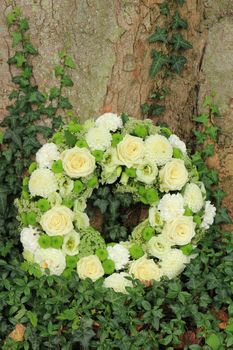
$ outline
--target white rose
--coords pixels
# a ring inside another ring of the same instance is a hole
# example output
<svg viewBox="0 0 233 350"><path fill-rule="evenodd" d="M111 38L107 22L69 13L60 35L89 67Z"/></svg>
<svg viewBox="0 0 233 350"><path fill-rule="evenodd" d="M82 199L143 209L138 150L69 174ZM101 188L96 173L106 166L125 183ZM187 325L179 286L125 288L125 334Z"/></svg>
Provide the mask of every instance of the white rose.
<svg viewBox="0 0 233 350"><path fill-rule="evenodd" d="M149 222L152 227L158 227L163 225L163 221L159 212L157 208L157 207L152 206L154 207L150 207L149 212Z"/></svg>
<svg viewBox="0 0 233 350"><path fill-rule="evenodd" d="M36 169L31 175L29 182L29 190L32 196L40 196L46 198L52 193L57 191L58 187L57 181L54 174L51 170L47 169Z"/></svg>
<svg viewBox="0 0 233 350"><path fill-rule="evenodd" d="M184 164L184 161L180 159L173 159L167 163L160 171L159 173L160 181L160 187L161 191L165 191L165 192L177 190L181 190L183 186L187 183L188 179L188 172Z"/></svg>
<svg viewBox="0 0 233 350"><path fill-rule="evenodd" d="M128 249L120 244L115 244L112 248L112 246L107 247L108 255L109 259L113 260L114 261L116 270L120 270L124 268L127 264L129 261L129 257L130 257Z"/></svg>
<svg viewBox="0 0 233 350"><path fill-rule="evenodd" d="M36 249L39 248L38 239L39 239L39 235L37 229L31 227L31 226L26 228L25 228L21 231L20 236L20 240L25 250L31 253L35 252Z"/></svg>
<svg viewBox="0 0 233 350"><path fill-rule="evenodd" d="M158 169L155 163L153 163L149 161L148 161L143 165L138 167L136 171L137 180L147 184L151 184L154 182L155 182L157 174L158 174Z"/></svg>
<svg viewBox="0 0 233 350"><path fill-rule="evenodd" d="M184 203L191 209L193 213L197 213L203 207L204 203L204 201L201 189L195 184L194 183L190 183L186 185L184 193Z"/></svg>
<svg viewBox="0 0 233 350"><path fill-rule="evenodd" d="M144 158L145 148L143 140L141 138L133 136L126 134L123 139L117 146L117 151L118 157L122 165L125 165L130 168L131 167L136 166L142 164L143 158Z"/></svg>
<svg viewBox="0 0 233 350"><path fill-rule="evenodd" d="M64 151L61 156L62 158L63 167L67 175L73 178L85 177L89 175L94 172L95 166L95 159L91 154L89 150L85 148L81 148L75 147L74 148Z"/></svg>
<svg viewBox="0 0 233 350"><path fill-rule="evenodd" d="M35 253L34 258L35 263L39 264L42 269L49 269L51 274L56 275L61 275L63 271L64 271L66 266L66 262L65 257L61 250L56 249L52 248L48 248L46 249L37 249Z"/></svg>
<svg viewBox="0 0 233 350"><path fill-rule="evenodd" d="M89 255L91 256L87 256L80 259L77 264L77 272L81 280L82 279L89 278L95 281L104 275L104 270L102 266L101 262L97 256L95 255Z"/></svg>
<svg viewBox="0 0 233 350"><path fill-rule="evenodd" d="M161 135L157 134L156 135L152 135L148 137L145 141L146 154L148 158L156 162L156 164L160 166L165 164L172 159L173 149L167 138Z"/></svg>
<svg viewBox="0 0 233 350"><path fill-rule="evenodd" d="M151 280L159 281L160 279L160 270L157 264L152 259L148 259L144 256L132 262L129 270L129 274L133 275L133 276L141 281L153 281Z"/></svg>
<svg viewBox="0 0 233 350"><path fill-rule="evenodd" d="M186 256L178 249L171 249L166 256L165 255L160 263L162 275L166 276L170 279L171 279L179 275L185 268L187 263L189 263L190 259Z"/></svg>
<svg viewBox="0 0 233 350"><path fill-rule="evenodd" d="M106 129L101 127L94 127L90 129L89 129L85 137L87 143L91 150L99 150L103 151L110 147L111 146L112 136L110 132Z"/></svg>
<svg viewBox="0 0 233 350"><path fill-rule="evenodd" d="M167 194L162 197L158 204L158 209L160 212L161 218L165 221L170 221L176 217L184 214L184 200L181 194L177 193L179 194Z"/></svg>
<svg viewBox="0 0 233 350"><path fill-rule="evenodd" d="M60 154L57 148L56 144L52 143L46 143L37 151L36 156L36 160L39 166L39 168L51 168L53 161L61 159L60 158Z"/></svg>
<svg viewBox="0 0 233 350"><path fill-rule="evenodd" d="M90 222L89 218L87 214L81 211L76 211L74 216L75 226L79 229L85 228L89 226Z"/></svg>
<svg viewBox="0 0 233 350"><path fill-rule="evenodd" d="M157 236L154 236L148 241L147 246L149 254L159 259L160 259L165 255L171 250L171 244L164 235L161 234Z"/></svg>
<svg viewBox="0 0 233 350"><path fill-rule="evenodd" d="M62 249L63 253L72 256L77 255L79 251L80 235L79 233L73 230L71 232L64 236L64 239Z"/></svg>
<svg viewBox="0 0 233 350"><path fill-rule="evenodd" d="M97 118L96 123L95 121L96 126L106 129L106 130L115 132L118 129L123 127L122 119L115 114L113 113L104 113L104 114Z"/></svg>
<svg viewBox="0 0 233 350"><path fill-rule="evenodd" d="M186 154L186 146L184 142L180 140L180 139L177 135L173 134L168 138L170 139L168 139L171 144L174 148L176 148L180 149L183 154Z"/></svg>
<svg viewBox="0 0 233 350"><path fill-rule="evenodd" d="M213 224L216 213L216 209L214 205L212 205L210 201L206 201L205 206L205 210L203 218L201 225L201 227L207 229Z"/></svg>
<svg viewBox="0 0 233 350"><path fill-rule="evenodd" d="M114 273L105 279L103 284L105 288L111 288L116 292L127 294L126 287L131 287L132 289L133 285L132 282L126 278L124 278L130 275L124 272L119 272L121 273Z"/></svg>
<svg viewBox="0 0 233 350"><path fill-rule="evenodd" d="M187 216L179 216L181 217L177 217L173 220L165 224L165 225L162 232L167 238L171 243L173 245L185 245L190 243L192 238L195 236L195 224L193 221L193 217Z"/></svg>
<svg viewBox="0 0 233 350"><path fill-rule="evenodd" d="M43 229L49 236L64 235L68 234L73 228L73 224L72 222L74 218L74 214L73 213L70 209L65 206L56 206L47 211L46 213L42 215L40 223Z"/></svg>

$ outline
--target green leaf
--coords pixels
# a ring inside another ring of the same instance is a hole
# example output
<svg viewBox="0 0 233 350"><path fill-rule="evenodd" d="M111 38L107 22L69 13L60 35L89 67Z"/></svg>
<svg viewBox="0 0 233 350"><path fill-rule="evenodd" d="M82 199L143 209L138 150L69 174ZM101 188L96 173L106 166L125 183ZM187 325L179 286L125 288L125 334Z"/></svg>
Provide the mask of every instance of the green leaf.
<svg viewBox="0 0 233 350"><path fill-rule="evenodd" d="M57 316L57 319L62 320L67 320L71 321L75 319L77 316L77 312L76 308L72 308L64 310L61 314Z"/></svg>
<svg viewBox="0 0 233 350"><path fill-rule="evenodd" d="M4 132L0 131L0 144L3 144L4 136Z"/></svg>
<svg viewBox="0 0 233 350"><path fill-rule="evenodd" d="M60 93L60 92L59 88L55 87L52 87L50 90L49 100L52 100L58 97Z"/></svg>
<svg viewBox="0 0 233 350"><path fill-rule="evenodd" d="M25 52L26 52L32 55L36 55L38 52L39 51L35 48L34 47L31 43L28 42L24 44L24 48Z"/></svg>
<svg viewBox="0 0 233 350"><path fill-rule="evenodd" d="M58 76L62 76L64 73L64 68L60 65L56 65L54 69L56 78Z"/></svg>
<svg viewBox="0 0 233 350"><path fill-rule="evenodd" d="M188 24L186 20L182 19L179 12L177 10L175 14L172 18L172 27L173 29L177 29L181 28L186 29L188 28Z"/></svg>
<svg viewBox="0 0 233 350"><path fill-rule="evenodd" d="M215 219L215 223L218 224L231 224L232 222L231 218L229 216L227 208L219 208L217 211Z"/></svg>
<svg viewBox="0 0 233 350"><path fill-rule="evenodd" d="M153 104L150 107L150 116L157 116L164 112L166 109L167 108L163 105Z"/></svg>
<svg viewBox="0 0 233 350"><path fill-rule="evenodd" d="M221 341L218 335L216 334L211 334L206 340L206 344L210 346L212 350L218 350L222 344L221 345Z"/></svg>
<svg viewBox="0 0 233 350"><path fill-rule="evenodd" d="M179 4L177 5L183 6L183 5L185 2L185 0L177 0L175 1Z"/></svg>
<svg viewBox="0 0 233 350"><path fill-rule="evenodd" d="M34 328L37 326L38 320L36 313L31 311L27 311L27 316L29 319L31 323Z"/></svg>
<svg viewBox="0 0 233 350"><path fill-rule="evenodd" d="M153 33L153 34L149 36L148 40L151 44L152 43L159 41L166 43L167 42L168 32L167 34L167 29L165 28L161 28L158 26L157 25L155 33Z"/></svg>
<svg viewBox="0 0 233 350"><path fill-rule="evenodd" d="M71 147L74 147L77 141L77 137L73 134L67 130L64 132L65 140L66 144Z"/></svg>
<svg viewBox="0 0 233 350"><path fill-rule="evenodd" d="M170 11L169 7L167 2L165 2L159 5L160 11L161 14L165 15L169 15Z"/></svg>
<svg viewBox="0 0 233 350"><path fill-rule="evenodd" d="M12 46L15 47L19 44L18 43L22 41L22 34L19 32L13 32L12 35Z"/></svg>
<svg viewBox="0 0 233 350"><path fill-rule="evenodd" d="M208 126L209 122L209 117L208 115L203 113L204 114L202 114L198 116L193 118L194 121L198 123L205 124L203 125Z"/></svg>
<svg viewBox="0 0 233 350"><path fill-rule="evenodd" d="M68 67L72 69L75 69L76 67L76 66L73 61L71 57L67 56L65 59L65 63L64 64Z"/></svg>
<svg viewBox="0 0 233 350"><path fill-rule="evenodd" d="M225 198L226 194L222 189L218 188L214 190L213 193L214 194L212 194L216 201L217 207L221 205L223 199Z"/></svg>
<svg viewBox="0 0 233 350"><path fill-rule="evenodd" d="M25 18L24 18L20 20L19 25L20 30L25 31L29 29L29 27L28 20Z"/></svg>
<svg viewBox="0 0 233 350"><path fill-rule="evenodd" d="M6 18L8 26L9 25L10 26L14 23L16 19L16 15L15 15L14 11L13 11L9 13Z"/></svg>
<svg viewBox="0 0 233 350"><path fill-rule="evenodd" d="M152 50L152 58L153 60L150 69L150 75L153 79L154 78L161 68L169 62L168 56L161 52L155 51L157 50Z"/></svg>
<svg viewBox="0 0 233 350"><path fill-rule="evenodd" d="M174 50L185 49L191 49L192 47L192 45L186 40L184 38L180 33L174 33L171 38L170 41L174 48Z"/></svg>
<svg viewBox="0 0 233 350"><path fill-rule="evenodd" d="M177 73L178 74L180 74L184 68L184 66L187 62L187 61L186 57L182 56L174 56L176 55L170 57L170 59L171 69Z"/></svg>
<svg viewBox="0 0 233 350"><path fill-rule="evenodd" d="M74 84L70 76L67 75L63 75L62 79L61 80L61 84L64 86L68 87L72 87Z"/></svg>
<svg viewBox="0 0 233 350"><path fill-rule="evenodd" d="M23 54L21 53L17 53L15 56L16 63L17 67L22 67L22 66L26 61L26 60Z"/></svg>
<svg viewBox="0 0 233 350"><path fill-rule="evenodd" d="M70 103L68 98L66 97L61 96L59 100L59 107L63 109L72 109L72 107L71 103Z"/></svg>
<svg viewBox="0 0 233 350"><path fill-rule="evenodd" d="M144 300L143 299L142 304L143 308L147 311L151 310L151 305L148 301Z"/></svg>

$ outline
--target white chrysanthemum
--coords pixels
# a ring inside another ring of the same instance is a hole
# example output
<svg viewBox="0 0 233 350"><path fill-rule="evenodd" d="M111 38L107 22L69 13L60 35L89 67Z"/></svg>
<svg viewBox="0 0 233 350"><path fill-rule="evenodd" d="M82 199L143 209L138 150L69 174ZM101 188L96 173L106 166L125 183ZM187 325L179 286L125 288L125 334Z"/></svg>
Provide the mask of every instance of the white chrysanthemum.
<svg viewBox="0 0 233 350"><path fill-rule="evenodd" d="M170 143L167 138L161 135L157 134L156 135L152 135L148 137L145 141L146 154L149 159L156 162L156 164L160 166L165 164L172 159L173 149Z"/></svg>
<svg viewBox="0 0 233 350"><path fill-rule="evenodd" d="M73 231L73 224L72 222L74 218L74 213L70 209L65 206L58 206L52 208L42 215L40 222L41 225L43 229L49 236L64 235L68 234L72 229Z"/></svg>
<svg viewBox="0 0 233 350"><path fill-rule="evenodd" d="M104 270L101 263L100 259L95 255L88 255L90 256L86 256L80 259L77 264L77 272L79 276L80 279L90 278L91 279L94 281L95 281L104 275Z"/></svg>
<svg viewBox="0 0 233 350"><path fill-rule="evenodd" d="M153 259L148 259L144 256L132 262L130 266L129 273L130 274L141 281L153 281L151 280L159 281L161 276L160 268L158 266L154 261Z"/></svg>
<svg viewBox="0 0 233 350"><path fill-rule="evenodd" d="M106 278L105 279L103 284L105 288L111 288L116 292L127 294L126 287L131 287L132 289L133 285L132 282L126 278L124 278L130 275L124 272L119 272L121 273L114 273Z"/></svg>
<svg viewBox="0 0 233 350"><path fill-rule="evenodd" d="M97 127L103 128L109 131L113 131L114 132L118 129L123 127L122 119L115 114L113 113L104 113L104 114L97 118L96 122L95 123Z"/></svg>
<svg viewBox="0 0 233 350"><path fill-rule="evenodd" d="M186 185L184 193L184 203L194 212L192 213L197 213L203 206L204 202L202 192L200 188L195 184L194 183L190 183Z"/></svg>
<svg viewBox="0 0 233 350"><path fill-rule="evenodd" d="M66 264L65 256L62 251L57 249L51 248L44 249L40 248L41 249L37 249L35 253L34 258L35 263L39 264L42 269L49 269L51 274L56 275L61 275L64 270L65 270Z"/></svg>
<svg viewBox="0 0 233 350"><path fill-rule="evenodd" d="M101 127L94 127L90 129L89 129L85 137L87 143L91 150L99 150L103 151L110 147L111 146L112 136L110 132L106 129Z"/></svg>
<svg viewBox="0 0 233 350"><path fill-rule="evenodd" d="M128 249L120 244L115 244L112 248L112 246L107 247L108 255L109 259L113 260L115 264L115 267L117 271L122 269L126 266L129 261L129 257L130 257Z"/></svg>
<svg viewBox="0 0 233 350"><path fill-rule="evenodd" d="M166 276L170 279L171 279L179 275L185 268L187 263L189 263L190 259L190 258L186 256L178 249L172 249L166 254L168 255L165 255L160 263L162 275Z"/></svg>
<svg viewBox="0 0 233 350"><path fill-rule="evenodd" d="M30 226L28 227L23 229L20 234L20 240L25 250L31 253L35 252L36 249L39 248L38 239L39 239L39 235L37 229Z"/></svg>
<svg viewBox="0 0 233 350"><path fill-rule="evenodd" d="M186 151L186 146L184 142L180 140L180 139L177 135L173 134L168 138L170 139L168 139L172 146L172 147L180 149L183 154L186 154L187 150Z"/></svg>
<svg viewBox="0 0 233 350"><path fill-rule="evenodd" d="M137 180L147 184L152 184L156 179L156 177L158 173L158 169L155 163L154 163L150 161L145 161L145 164L141 166L138 167L136 171Z"/></svg>
<svg viewBox="0 0 233 350"><path fill-rule="evenodd" d="M62 245L62 250L64 253L65 254L72 256L77 255L79 251L80 235L79 233L74 230L71 231L71 232L64 236L63 247Z"/></svg>
<svg viewBox="0 0 233 350"><path fill-rule="evenodd" d="M39 168L51 168L52 164L53 161L61 159L60 158L60 154L57 148L56 144L52 143L46 143L37 151L36 156L36 160L39 166Z"/></svg>
<svg viewBox="0 0 233 350"><path fill-rule="evenodd" d="M57 191L58 187L57 181L54 174L51 170L47 169L36 169L31 175L29 182L29 190L32 196L40 196L46 198L52 193Z"/></svg>
<svg viewBox="0 0 233 350"><path fill-rule="evenodd" d="M171 244L164 235L161 234L157 236L154 236L148 241L147 246L149 254L159 259L160 259L165 255L171 250Z"/></svg>
<svg viewBox="0 0 233 350"><path fill-rule="evenodd" d="M125 165L130 168L131 167L137 166L144 163L143 162L143 161L145 153L145 148L144 141L139 137L131 136L133 135L126 134L123 139L123 140L118 143L117 148L117 152L119 160L122 165Z"/></svg>
<svg viewBox="0 0 233 350"><path fill-rule="evenodd" d="M89 218L87 214L81 211L76 211L74 216L75 226L79 229L85 228L89 226L90 222Z"/></svg>
<svg viewBox="0 0 233 350"><path fill-rule="evenodd" d="M210 201L206 201L205 206L205 210L203 218L201 225L202 228L207 229L213 224L216 213L216 209L214 205L212 205Z"/></svg>
<svg viewBox="0 0 233 350"><path fill-rule="evenodd" d="M183 160L179 159L173 159L167 163L166 164L160 171L159 173L160 183L160 190L163 191L167 192L177 190L181 190L183 186L187 183L188 179L188 172L186 168Z"/></svg>
<svg viewBox="0 0 233 350"><path fill-rule="evenodd" d="M151 208L150 206L149 213L149 222L152 227L158 227L163 225L163 221L161 217L160 213L157 208L157 207L152 206Z"/></svg>
<svg viewBox="0 0 233 350"><path fill-rule="evenodd" d="M177 193L179 194L167 194L162 197L158 204L158 209L160 212L161 217L165 222L170 221L176 217L182 215L184 212L184 200L181 194Z"/></svg>
<svg viewBox="0 0 233 350"><path fill-rule="evenodd" d="M165 236L171 243L173 245L185 245L190 243L192 239L195 235L195 225L196 225L193 221L193 217L187 216L179 216L177 217L171 221L167 222L164 227L162 232Z"/></svg>

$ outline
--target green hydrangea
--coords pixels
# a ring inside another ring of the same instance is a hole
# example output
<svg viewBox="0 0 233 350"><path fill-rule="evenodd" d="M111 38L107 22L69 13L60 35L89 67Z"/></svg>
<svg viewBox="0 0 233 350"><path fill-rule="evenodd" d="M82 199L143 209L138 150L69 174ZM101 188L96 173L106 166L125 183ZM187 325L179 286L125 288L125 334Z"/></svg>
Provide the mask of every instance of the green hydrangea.
<svg viewBox="0 0 233 350"><path fill-rule="evenodd" d="M14 203L18 210L18 214L16 217L17 219L23 227L24 227L30 224L23 222L23 218L25 218L26 217L28 213L32 212L35 213L37 223L38 222L39 222L42 215L43 214L39 208L37 207L36 202L34 202L24 199L16 199Z"/></svg>
<svg viewBox="0 0 233 350"><path fill-rule="evenodd" d="M146 219L134 228L131 235L130 240L133 243L135 243L141 246L143 246L145 243L145 241L143 237L143 233L144 229L148 227L149 225L149 221L150 220Z"/></svg>
<svg viewBox="0 0 233 350"><path fill-rule="evenodd" d="M105 250L106 246L105 241L99 232L91 227L82 230L81 233L81 237L79 247L79 252L78 256L79 258L90 255L95 254L95 251L100 248Z"/></svg>

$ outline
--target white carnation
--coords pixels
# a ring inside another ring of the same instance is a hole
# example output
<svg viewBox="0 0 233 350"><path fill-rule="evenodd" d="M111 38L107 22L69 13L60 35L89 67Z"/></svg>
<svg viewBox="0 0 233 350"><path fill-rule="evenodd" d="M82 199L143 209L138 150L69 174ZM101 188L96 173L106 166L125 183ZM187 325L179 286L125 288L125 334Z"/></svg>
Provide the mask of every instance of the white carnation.
<svg viewBox="0 0 233 350"><path fill-rule="evenodd" d="M124 277L126 277L130 275L124 272L119 272L121 273L114 273L106 278L104 281L104 284L103 284L105 288L111 288L116 292L127 294L126 287L133 287L133 285L131 281Z"/></svg>
<svg viewBox="0 0 233 350"><path fill-rule="evenodd" d="M171 243L167 240L165 236L161 234L157 235L159 236L154 236L148 241L147 246L149 254L159 259L160 259L165 255L171 250Z"/></svg>
<svg viewBox="0 0 233 350"><path fill-rule="evenodd" d="M207 229L213 224L216 213L216 209L214 205L212 205L210 201L206 201L205 206L205 210L203 218L201 225L202 228Z"/></svg>
<svg viewBox="0 0 233 350"><path fill-rule="evenodd" d="M172 147L180 149L183 154L186 154L187 150L186 151L186 146L184 142L180 140L180 139L177 135L173 134L168 138L170 139L168 139L172 146Z"/></svg>
<svg viewBox="0 0 233 350"><path fill-rule="evenodd" d="M112 246L107 247L108 255L109 259L113 260L115 264L115 267L117 271L122 269L126 266L129 261L129 257L130 257L128 249L120 244L115 244L112 248Z"/></svg>
<svg viewBox="0 0 233 350"><path fill-rule="evenodd" d="M39 168L51 168L52 164L53 161L61 159L60 158L60 154L57 148L56 144L52 143L46 143L37 151L36 156L36 160L39 165Z"/></svg>
<svg viewBox="0 0 233 350"><path fill-rule="evenodd" d="M97 127L103 128L109 131L113 131L114 132L118 129L123 127L122 119L115 114L113 113L104 113L104 114L97 118L96 122L95 123Z"/></svg>
<svg viewBox="0 0 233 350"><path fill-rule="evenodd" d="M66 264L65 256L62 251L57 249L51 248L43 249L41 248L36 250L34 258L35 263L39 264L42 269L49 269L51 274L57 275L61 275L64 270L65 270Z"/></svg>
<svg viewBox="0 0 233 350"><path fill-rule="evenodd" d="M203 206L204 202L202 192L200 188L195 184L194 183L190 183L186 185L184 193L184 201L187 206L194 212L192 213L197 213Z"/></svg>
<svg viewBox="0 0 233 350"><path fill-rule="evenodd" d="M58 187L57 181L54 174L51 170L47 169L36 169L31 175L29 182L29 190L33 197L34 196L40 196L46 198L52 193L57 191Z"/></svg>
<svg viewBox="0 0 233 350"><path fill-rule="evenodd" d="M158 173L158 169L155 163L148 161L143 165L138 167L136 171L137 180L147 184L152 184L156 179L156 177Z"/></svg>
<svg viewBox="0 0 233 350"><path fill-rule="evenodd" d="M62 245L62 250L64 253L65 254L72 256L77 255L79 251L79 246L78 248L80 241L80 234L74 230L71 231L71 232L64 236L63 247Z"/></svg>
<svg viewBox="0 0 233 350"><path fill-rule="evenodd" d="M161 135L157 134L156 135L152 135L148 137L145 141L146 154L149 159L156 162L156 164L160 166L165 164L172 159L173 149L167 138Z"/></svg>
<svg viewBox="0 0 233 350"><path fill-rule="evenodd" d="M177 276L183 271L190 260L190 258L186 256L178 249L171 249L162 259L160 263L162 275L164 275L171 279Z"/></svg>
<svg viewBox="0 0 233 350"><path fill-rule="evenodd" d="M111 134L107 129L100 127L94 127L90 129L89 129L85 137L87 143L91 150L99 150L103 151L110 147L111 145L112 138Z"/></svg>
<svg viewBox="0 0 233 350"><path fill-rule="evenodd" d="M38 239L39 239L39 235L37 229L30 226L28 227L23 229L20 234L20 240L25 250L31 253L35 252L36 249L39 248Z"/></svg>
<svg viewBox="0 0 233 350"><path fill-rule="evenodd" d="M165 222L172 220L176 217L182 215L184 212L184 200L181 194L177 193L179 194L167 194L162 197L158 204L158 209L160 212L161 217Z"/></svg>

